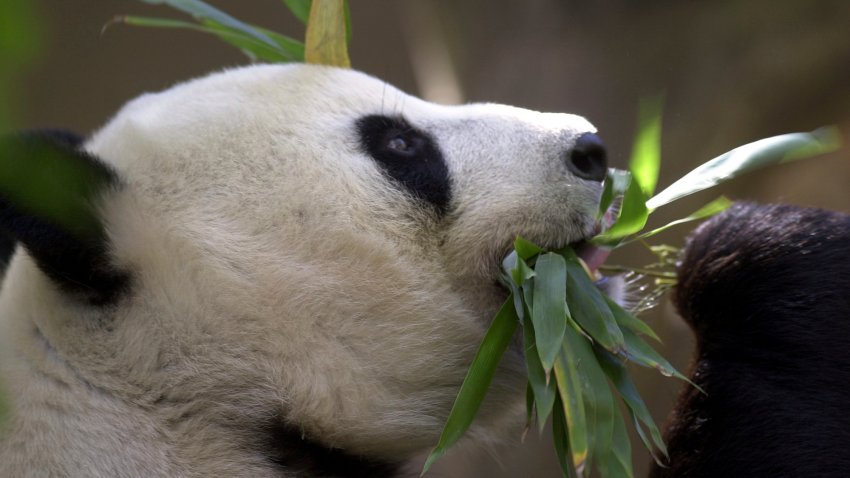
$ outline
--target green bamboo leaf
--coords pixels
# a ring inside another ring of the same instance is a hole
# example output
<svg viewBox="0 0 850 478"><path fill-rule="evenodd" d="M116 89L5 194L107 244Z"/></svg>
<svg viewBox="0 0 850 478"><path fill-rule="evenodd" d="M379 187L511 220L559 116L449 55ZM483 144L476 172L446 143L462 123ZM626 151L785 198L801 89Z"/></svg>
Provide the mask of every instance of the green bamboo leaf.
<svg viewBox="0 0 850 478"><path fill-rule="evenodd" d="M626 242L627 243L648 238L664 231L674 226L690 222L704 219L710 217L723 211L730 207L734 203L725 196L721 196L705 205L693 213L686 217L678 220L673 221L663 226L640 235Z"/></svg>
<svg viewBox="0 0 850 478"><path fill-rule="evenodd" d="M264 33L249 25L210 5L200 0L141 0L146 3L156 5L166 5L188 14L199 20L211 20L221 25L231 28L257 40L271 47L277 47L276 43Z"/></svg>
<svg viewBox="0 0 850 478"><path fill-rule="evenodd" d="M526 432L531 426L534 418L535 406L535 398L533 390L529 381L526 388Z"/></svg>
<svg viewBox="0 0 850 478"><path fill-rule="evenodd" d="M738 147L703 164L684 176L648 201L646 205L650 211L683 197L711 187L750 171L771 165L784 163L837 150L840 146L840 133L836 127L825 127L809 133L792 133L764 139Z"/></svg>
<svg viewBox="0 0 850 478"><path fill-rule="evenodd" d="M564 406L559 396L556 405L554 408L553 419L553 440L563 477L568 478L578 478L578 474L576 470L572 458L573 454L571 447L567 423L567 419L564 413Z"/></svg>
<svg viewBox="0 0 850 478"><path fill-rule="evenodd" d="M572 457L572 462L578 472L582 473L587 463L588 453L588 426L582 393L581 383L572 354L568 354L562 345L555 361L553 369L560 399L560 403L567 421L567 429Z"/></svg>
<svg viewBox="0 0 850 478"><path fill-rule="evenodd" d="M520 323L524 324L527 322L525 318L530 316L530 314L526 314L526 307L523 302L522 292L520 288L512 285L511 288L512 294L511 292L512 299L514 303L515 311L519 319Z"/></svg>
<svg viewBox="0 0 850 478"><path fill-rule="evenodd" d="M521 321L525 323L525 318L531 316L525 314L526 310L531 311L533 303L533 278L535 274L525 261L519 257L516 251L512 251L502 262L503 271L507 277L506 282L512 291L513 295L516 312Z"/></svg>
<svg viewBox="0 0 850 478"><path fill-rule="evenodd" d="M308 22L309 16L312 0L282 0L287 7L301 22L305 24Z"/></svg>
<svg viewBox="0 0 850 478"><path fill-rule="evenodd" d="M605 214L613 203L615 199L624 195L631 180L631 173L624 170L609 168L606 179L604 183L603 192L601 196L599 210L598 208L597 219L601 219Z"/></svg>
<svg viewBox="0 0 850 478"><path fill-rule="evenodd" d="M519 257L526 261L530 259L535 256L544 252L542 248L531 242L521 237L517 237L514 242L514 248Z"/></svg>
<svg viewBox="0 0 850 478"><path fill-rule="evenodd" d="M90 162L79 159L81 154L69 148L41 138L37 133L0 137L0 195L16 208L38 217L52 222L73 236L86 242L97 239L102 235L102 225L92 206L98 197L113 180L104 169L91 166Z"/></svg>
<svg viewBox="0 0 850 478"><path fill-rule="evenodd" d="M566 295L565 284L567 280L567 267L563 256L551 252L540 255L537 259L533 284L533 304L531 308L531 316L534 327L537 347L541 362L546 372L550 371L561 347L566 327Z"/></svg>
<svg viewBox="0 0 850 478"><path fill-rule="evenodd" d="M583 398L587 425L588 457L588 463L592 462L596 463L605 457L612 443L614 411L615 402L605 375L597 362L590 343L579 331L577 324L572 324L566 331L563 349L567 356L567 360L575 366L581 385L581 393Z"/></svg>
<svg viewBox="0 0 850 478"><path fill-rule="evenodd" d="M119 16L112 21L135 26L163 28L171 28L191 30L213 35L243 51L251 60L259 60L272 62L303 61L303 45L299 56L293 56L290 51L272 47L240 32L220 25L206 19L200 24L171 19L131 16Z"/></svg>
<svg viewBox="0 0 850 478"><path fill-rule="evenodd" d="M667 457L667 450L659 430L651 416L648 409L639 394L624 365L612 353L595 346L594 351L603 370L614 385L627 407L636 417L636 430L643 439L649 451L653 451L652 444ZM651 436L651 443L645 436L640 423L646 426Z"/></svg>
<svg viewBox="0 0 850 478"><path fill-rule="evenodd" d="M250 25L255 29L265 34L275 42L279 49L289 61L296 62L303 62L304 58L305 48L304 43L287 36L274 31L263 28L255 25Z"/></svg>
<svg viewBox="0 0 850 478"><path fill-rule="evenodd" d="M305 59L307 63L329 65L347 68L351 66L347 48L347 29L346 0L324 0L312 3L307 29L305 45Z"/></svg>
<svg viewBox="0 0 850 478"><path fill-rule="evenodd" d="M605 478L632 478L634 477L631 461L631 446L624 419L619 408L615 406L613 409L613 438L611 447L606 449L601 449L604 455L600 461L600 475Z"/></svg>
<svg viewBox="0 0 850 478"><path fill-rule="evenodd" d="M644 446L650 453L653 459L657 464L662 465L663 461L655 454L653 444L651 440L647 435L643 424L639 420L633 409L627 407L627 411L631 419L633 427Z"/></svg>
<svg viewBox="0 0 850 478"><path fill-rule="evenodd" d="M253 25L251 27L264 34L274 41L277 46L274 50L276 56L281 59L277 60L271 59L266 59L258 55L258 59L274 62L300 62L304 61L304 44L296 40L276 32ZM245 53L262 53L264 48L268 48L265 43L260 43L252 38L241 35L239 31L217 22L213 20L204 19L200 22L205 26L221 32L228 32L237 36L230 37L239 39L241 37L248 41L247 46L242 47L239 43L222 38L233 45L244 50L250 50Z"/></svg>
<svg viewBox="0 0 850 478"><path fill-rule="evenodd" d="M515 255L510 259L515 265L510 271L513 281L516 286L521 287L528 281L536 276L536 272L520 257ZM532 304L529 300L528 305L531 306Z"/></svg>
<svg viewBox="0 0 850 478"><path fill-rule="evenodd" d="M458 441L470 426L483 400L498 366L500 359L509 345L518 324L518 318L514 308L513 299L509 297L502 306L490 325L469 369L444 427L438 443L428 457L422 471L422 475L446 452L448 448Z"/></svg>
<svg viewBox="0 0 850 478"><path fill-rule="evenodd" d="M548 376L540 360L535 337L533 326L531 322L525 322L523 328L524 348L529 385L532 390L537 411L537 419L540 433L542 431L551 412L557 394L554 381L550 381Z"/></svg>
<svg viewBox="0 0 850 478"><path fill-rule="evenodd" d="M656 369L663 375L676 377L682 380L688 381L687 377L679 372L665 359L656 351L633 332L625 328L623 332L626 344L626 357L631 361L643 366Z"/></svg>
<svg viewBox="0 0 850 478"><path fill-rule="evenodd" d="M633 178L637 182L646 199L654 193L660 171L662 110L663 106L663 94L650 98L642 98L639 103L639 110L638 131L633 148L629 168Z"/></svg>
<svg viewBox="0 0 850 478"><path fill-rule="evenodd" d="M704 390L693 382L686 376L681 373L668 361L632 331L627 329L623 329L626 346L625 351L625 355L627 359L642 366L655 369L664 376L673 377L684 381L698 389L699 391L704 393Z"/></svg>
<svg viewBox="0 0 850 478"><path fill-rule="evenodd" d="M616 246L624 237L639 232L645 225L650 211L646 208L646 198L637 181L632 180L629 184L623 199L621 210L618 218L614 225L606 231L592 239L592 243L612 246Z"/></svg>
<svg viewBox="0 0 850 478"><path fill-rule="evenodd" d="M577 257L572 249L568 247L558 252L565 258L567 271L566 292L569 314L593 340L612 352L622 351L624 345L624 339L611 311L605 300L604 296L595 286L579 262Z"/></svg>
<svg viewBox="0 0 850 478"><path fill-rule="evenodd" d="M648 336L657 341L661 342L660 338L648 324L632 315L632 314L623 309L615 302L605 295L605 299L617 323L622 331L630 330L630 331Z"/></svg>

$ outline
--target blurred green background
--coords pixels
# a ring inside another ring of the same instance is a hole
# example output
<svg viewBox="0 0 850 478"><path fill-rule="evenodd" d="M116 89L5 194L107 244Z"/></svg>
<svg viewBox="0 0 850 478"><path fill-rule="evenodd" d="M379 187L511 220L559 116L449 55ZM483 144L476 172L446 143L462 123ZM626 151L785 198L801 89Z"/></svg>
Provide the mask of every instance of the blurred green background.
<svg viewBox="0 0 850 478"><path fill-rule="evenodd" d="M808 130L835 123L850 137L850 2L843 0L719 0L715 1L647 0L572 1L568 0L353 0L351 7L354 33L350 56L355 67L386 80L407 91L437 102L493 101L541 110L578 113L594 122L607 143L613 167L625 167L633 136L638 98L666 91L661 188L699 163L740 144L779 133ZM116 14L175 16L170 10L131 0L3 0L0 16L0 130L41 127L65 127L87 134L106 122L122 103L144 92L166 88L175 82L246 61L242 55L214 38L190 32L142 29L115 25L102 32L104 25ZM818 206L850 212L850 154L844 151L823 158L786 165L736 180L720 189L732 198ZM551 445L530 435L522 447L515 441L489 450L456 451L430 474L435 477L559 477ZM295 36L302 37L304 28L286 11L280 0L210 1L242 19ZM645 316L666 341L660 350L681 369L686 369L692 346L691 335L667 301ZM637 372L642 392L659 422L668 414L680 384L652 373ZM653 214L653 225L688 214L720 192L708 192ZM611 262L638 265L650 260L637 246L618 253ZM644 476L648 459L641 446L635 446L636 476ZM676 229L657 240L681 246L685 230ZM37 21L10 20L27 17L30 9Z"/></svg>

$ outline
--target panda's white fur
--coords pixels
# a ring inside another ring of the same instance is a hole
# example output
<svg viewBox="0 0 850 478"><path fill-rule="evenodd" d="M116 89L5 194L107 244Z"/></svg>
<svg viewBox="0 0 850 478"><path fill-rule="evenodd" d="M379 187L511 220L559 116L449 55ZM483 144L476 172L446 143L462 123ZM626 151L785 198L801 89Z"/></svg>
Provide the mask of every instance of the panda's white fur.
<svg viewBox="0 0 850 478"><path fill-rule="evenodd" d="M348 70L301 65L249 67L222 72L133 100L85 144L86 150L114 167L124 186L106 193L98 203L113 264L131 274L131 288L116 304L94 308L57 289L22 248L12 259L0 295L0 362L12 409L0 450L0 475L116 477L296 476L296 470L268 460L269 428L283 422L317 444L374 460L399 461L435 443L471 358L504 294L497 282L499 261L517 234L550 247L571 243L591 235L601 184L571 175L563 159L578 136L596 129L577 115L539 113L495 104L444 106L427 103L366 75ZM442 218L388 178L358 143L355 122L368 114L400 116L435 139L445 159L452 185L451 208ZM510 350L470 436L484 441L516 427L522 417L524 374L519 350Z"/></svg>

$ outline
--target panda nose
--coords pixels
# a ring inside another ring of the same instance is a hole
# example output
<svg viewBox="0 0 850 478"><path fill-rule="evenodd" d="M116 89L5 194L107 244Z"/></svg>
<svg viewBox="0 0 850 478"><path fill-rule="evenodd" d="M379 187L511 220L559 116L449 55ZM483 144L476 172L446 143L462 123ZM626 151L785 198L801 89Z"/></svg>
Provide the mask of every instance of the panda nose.
<svg viewBox="0 0 850 478"><path fill-rule="evenodd" d="M607 171L607 158L605 146L601 139L596 135L592 133L585 133L577 139L574 146L567 159L567 165L571 172L581 178L601 182L605 179Z"/></svg>

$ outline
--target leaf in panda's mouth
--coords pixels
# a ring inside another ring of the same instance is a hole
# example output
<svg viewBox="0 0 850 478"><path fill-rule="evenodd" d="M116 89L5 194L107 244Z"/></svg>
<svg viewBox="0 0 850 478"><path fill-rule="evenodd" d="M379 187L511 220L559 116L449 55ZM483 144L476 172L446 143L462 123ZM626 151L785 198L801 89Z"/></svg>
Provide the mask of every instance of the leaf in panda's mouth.
<svg viewBox="0 0 850 478"><path fill-rule="evenodd" d="M648 444L664 451L659 431L635 389L624 366L628 361L660 370L669 375L682 376L644 342L638 334L657 337L648 325L622 309L597 289L585 266L570 246L556 252L547 252L520 238L516 242L516 249L503 262L503 278L512 292L495 319L471 367L439 442L426 463L425 471L464 433L483 400L483 392L469 384L489 386L498 361L492 352L496 347L503 352L517 324L521 325L528 372L530 401L541 430L551 414L555 423L553 429L562 467L567 476L584 476L594 463L599 470L624 469L631 459L626 428L618 411L613 389L606 384L607 379L614 384L643 436L648 436ZM599 253L593 245L587 245L586 252L594 264Z"/></svg>
<svg viewBox="0 0 850 478"><path fill-rule="evenodd" d="M422 474L460 438L472 422L496 370L498 361L518 326L522 332L528 376L527 396L528 424L536 417L540 431L550 416L558 460L565 477L588 477L594 468L602 478L634 477L631 462L631 447L623 418L614 396L619 395L639 437L658 463L660 459L654 450L667 455L662 437L625 366L631 362L686 381L685 377L640 337L659 338L649 326L603 294L593 283L600 278L599 270L623 271L632 269L602 265L612 249L654 235L671 226L708 217L729 207L732 202L722 196L687 217L639 235L654 208L757 168L830 151L838 148L837 130L830 128L811 133L795 133L752 143L707 162L650 200L657 179L659 158L660 118L650 115L639 133L630 171L609 170L598 214L602 232L589 241L568 246L558 251L547 251L519 237L513 250L503 262L503 281L511 292L492 324L473 361L439 441L425 463ZM648 301L658 290L665 291L675 283L675 272L653 269L654 264L640 273L653 276L663 286L648 295ZM660 258L659 264L668 266L674 262L670 246L650 246L650 250ZM651 105L656 116L661 109Z"/></svg>

